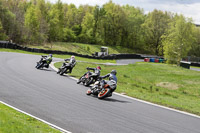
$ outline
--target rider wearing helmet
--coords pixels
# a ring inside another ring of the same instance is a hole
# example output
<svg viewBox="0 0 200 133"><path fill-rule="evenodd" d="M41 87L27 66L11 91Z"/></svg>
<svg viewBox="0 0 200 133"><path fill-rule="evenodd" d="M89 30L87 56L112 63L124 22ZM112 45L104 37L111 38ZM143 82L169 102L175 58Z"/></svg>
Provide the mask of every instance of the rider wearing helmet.
<svg viewBox="0 0 200 133"><path fill-rule="evenodd" d="M48 68L50 63L52 62L52 58L53 56L54 55L50 54L47 56L41 56L45 58L46 64L47 69Z"/></svg>
<svg viewBox="0 0 200 133"><path fill-rule="evenodd" d="M75 68L76 62L75 56L72 55L71 58L65 59L65 63L63 63L63 65L66 65L66 63L69 63L70 68L69 69L69 73L71 73L73 68L74 66Z"/></svg>
<svg viewBox="0 0 200 133"><path fill-rule="evenodd" d="M110 96L112 96L112 91L113 93L117 86L117 76L116 78L117 71L116 70L112 70L110 74L109 72L107 75L99 77L103 79L108 77L110 79L108 80L102 80L101 83L101 87L102 89L104 85L107 84L112 85L112 90Z"/></svg>
<svg viewBox="0 0 200 133"><path fill-rule="evenodd" d="M100 76L101 67L99 66L95 67L97 68L91 68L87 67L87 70L93 70L95 74L98 74L96 75Z"/></svg>

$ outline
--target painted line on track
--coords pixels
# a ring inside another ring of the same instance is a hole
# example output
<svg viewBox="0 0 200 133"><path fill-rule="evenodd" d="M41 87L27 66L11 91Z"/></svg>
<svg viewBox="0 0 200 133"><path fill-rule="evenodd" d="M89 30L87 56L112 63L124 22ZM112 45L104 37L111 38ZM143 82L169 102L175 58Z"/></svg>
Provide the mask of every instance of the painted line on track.
<svg viewBox="0 0 200 133"><path fill-rule="evenodd" d="M42 119L28 113L17 108L2 101L0 101L0 103L1 103L17 111L27 115L36 119L47 124L52 127L59 130L64 133L71 133L71 132L64 129L53 124Z"/></svg>
<svg viewBox="0 0 200 133"><path fill-rule="evenodd" d="M199 118L200 120L200 116L186 112L182 111L167 107L153 103L146 101L135 98L125 95L115 92L113 93L116 94L116 95L124 97L130 99L140 102L154 106L158 107L172 111L176 112L190 116L197 118ZM55 65L53 64L57 62L53 62L50 64L50 67L56 71L58 71L58 69L54 66ZM68 75L69 77L69 78L73 79L77 81L78 79L75 78Z"/></svg>

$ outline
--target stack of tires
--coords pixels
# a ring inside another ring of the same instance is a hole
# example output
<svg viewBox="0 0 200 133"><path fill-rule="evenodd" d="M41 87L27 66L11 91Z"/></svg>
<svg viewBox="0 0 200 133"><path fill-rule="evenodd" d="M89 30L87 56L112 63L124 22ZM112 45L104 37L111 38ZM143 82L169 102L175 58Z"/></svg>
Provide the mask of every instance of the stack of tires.
<svg viewBox="0 0 200 133"><path fill-rule="evenodd" d="M164 62L164 59L160 58L144 58L144 62L149 62L162 63Z"/></svg>

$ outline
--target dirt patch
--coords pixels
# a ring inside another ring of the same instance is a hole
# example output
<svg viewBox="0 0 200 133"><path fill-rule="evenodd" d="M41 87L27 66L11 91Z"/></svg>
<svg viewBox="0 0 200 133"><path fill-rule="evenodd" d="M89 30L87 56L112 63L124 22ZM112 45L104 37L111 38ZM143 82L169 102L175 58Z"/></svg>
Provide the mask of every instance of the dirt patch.
<svg viewBox="0 0 200 133"><path fill-rule="evenodd" d="M169 89L174 90L176 90L180 87L178 85L174 83L165 82L161 82L155 85L157 86Z"/></svg>
<svg viewBox="0 0 200 133"><path fill-rule="evenodd" d="M185 83L195 85L200 84L200 81L190 81L186 80L183 82L187 82Z"/></svg>

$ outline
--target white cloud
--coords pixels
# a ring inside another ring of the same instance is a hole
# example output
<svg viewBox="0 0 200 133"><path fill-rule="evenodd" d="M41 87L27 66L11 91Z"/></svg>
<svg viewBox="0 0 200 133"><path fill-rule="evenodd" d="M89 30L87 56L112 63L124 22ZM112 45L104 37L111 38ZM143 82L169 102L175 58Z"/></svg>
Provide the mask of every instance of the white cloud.
<svg viewBox="0 0 200 133"><path fill-rule="evenodd" d="M158 4L158 6L157 7L153 7L155 6L153 4L149 4L149 8L150 7L149 9L153 9L149 11L152 11L154 8L158 9L159 10L168 11L180 14L182 14L186 17L189 17L193 19L194 23L199 24L200 24L200 13L199 15L200 9L200 3L195 3L191 4L172 4L174 5L166 4Z"/></svg>

